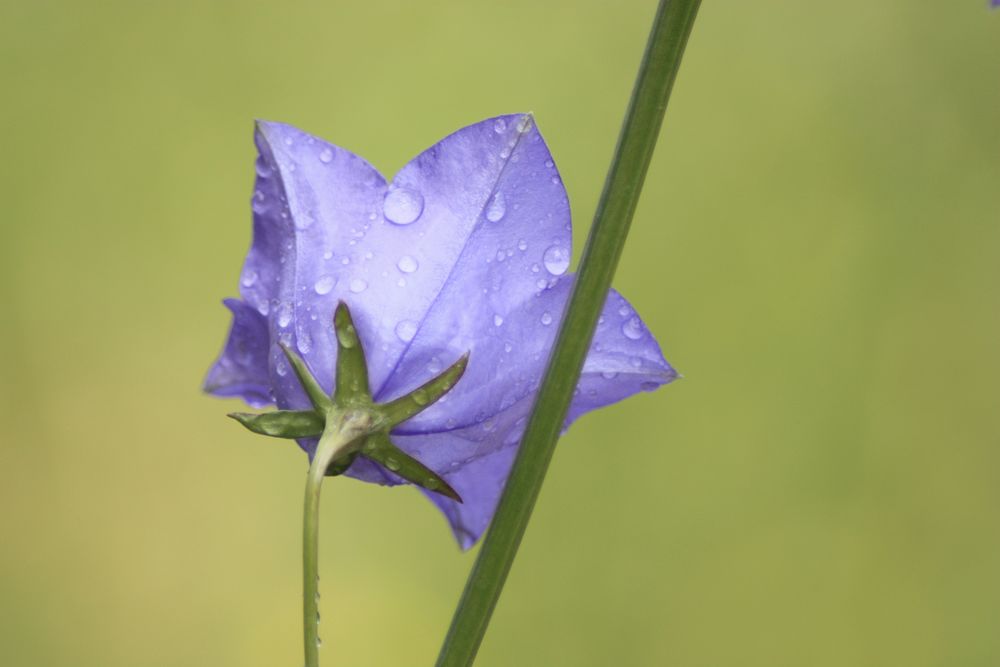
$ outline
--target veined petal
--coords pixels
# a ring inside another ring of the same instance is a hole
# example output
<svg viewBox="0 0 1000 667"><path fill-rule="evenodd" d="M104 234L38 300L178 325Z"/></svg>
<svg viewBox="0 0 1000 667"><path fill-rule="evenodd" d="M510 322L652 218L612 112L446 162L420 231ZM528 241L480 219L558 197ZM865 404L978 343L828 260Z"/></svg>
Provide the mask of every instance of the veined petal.
<svg viewBox="0 0 1000 667"><path fill-rule="evenodd" d="M397 174L390 185L362 159L284 124L260 123L258 133L260 150L258 192L271 192L263 185L278 185L265 199L274 205L255 216L255 240L248 267L267 257L268 269L255 269L259 277L267 272L277 284L276 291L256 294L257 300L270 296L269 317L272 338L297 348L323 386L331 385L335 351L329 319L339 299L349 303L367 352L372 388L379 392L448 284L486 283L510 301L531 287L522 281L520 290L503 276L508 269L495 259L502 239L504 252L517 253L520 262L543 262L546 248L559 247L558 259L569 254L569 212L566 197L547 150L529 115L515 115L491 119L459 130L420 155ZM276 394L281 407L304 407L301 391L283 370L281 356L271 351ZM532 245L531 252L517 249L518 236L511 238L511 228L524 229L523 241ZM485 260L497 261L497 271Z"/></svg>
<svg viewBox="0 0 1000 667"><path fill-rule="evenodd" d="M437 404L397 429L393 437L398 445L436 471L464 498L464 505L428 495L445 514L464 549L479 539L492 517L535 398L556 328L567 299L571 280L561 280L556 286L530 301L512 317L511 328L516 330L521 351L476 348L469 359L486 358L472 376L472 364L437 415L430 414ZM616 402L638 392L652 390L677 378L677 373L662 356L660 348L628 302L614 290L609 294L564 426L568 426L584 413ZM546 325L541 318L548 312L552 318ZM440 430L442 419L446 420L444 431Z"/></svg>
<svg viewBox="0 0 1000 667"><path fill-rule="evenodd" d="M223 302L233 313L232 325L223 352L211 368L204 383L205 391L221 397L240 397L251 406L259 408L273 403L267 367L268 336L266 319L255 309L244 302L234 299L228 299Z"/></svg>
<svg viewBox="0 0 1000 667"><path fill-rule="evenodd" d="M400 377L420 377L437 367L456 349L470 349L470 359L464 377L444 399L398 427L397 432L428 433L452 430L480 422L503 411L537 391L573 281L571 275L548 287L548 282L503 315L501 324L496 325L490 305L476 300L462 300L463 309L457 313L446 307L435 307L399 368ZM579 390L569 414L570 422L585 411L615 402L639 391L651 390L674 379L677 374L664 358L657 343L628 302L612 289L607 300L584 367ZM394 387L388 398L413 387Z"/></svg>

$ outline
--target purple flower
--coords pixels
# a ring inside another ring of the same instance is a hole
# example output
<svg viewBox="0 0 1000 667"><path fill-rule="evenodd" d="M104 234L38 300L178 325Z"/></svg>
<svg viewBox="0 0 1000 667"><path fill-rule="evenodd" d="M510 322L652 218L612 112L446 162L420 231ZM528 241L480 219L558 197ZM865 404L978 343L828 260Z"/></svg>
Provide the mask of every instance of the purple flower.
<svg viewBox="0 0 1000 667"><path fill-rule="evenodd" d="M240 299L226 300L234 321L224 351L207 376L206 391L221 396L238 396L257 408L274 402L282 409L304 409L310 403L280 347L297 350L324 389L331 390L337 345L331 319L339 300L349 305L367 357L372 395L380 403L405 395L466 353L471 355L464 375L447 396L392 431L395 444L444 478L465 499L463 504L434 493L426 494L445 513L462 547L470 547L487 528L514 456L570 290L571 225L568 199L554 162L530 115L509 115L487 120L457 131L419 155L389 182L364 159L285 124L264 122L257 124L257 176L252 202L255 234L241 276ZM649 331L625 299L610 292L567 421L640 391L650 391L676 378ZM361 455L345 474L366 481L394 486L405 480ZM299 440L311 457L317 442Z"/></svg>

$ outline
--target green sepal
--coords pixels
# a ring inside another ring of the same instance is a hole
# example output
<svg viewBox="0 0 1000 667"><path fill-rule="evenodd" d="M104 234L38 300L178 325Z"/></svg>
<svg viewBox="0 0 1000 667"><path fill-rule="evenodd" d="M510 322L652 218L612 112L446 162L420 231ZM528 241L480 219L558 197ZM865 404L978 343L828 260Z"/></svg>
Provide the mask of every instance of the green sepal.
<svg viewBox="0 0 1000 667"><path fill-rule="evenodd" d="M443 478L420 462L403 451L392 443L387 432L382 431L372 434L367 438L362 446L361 453L365 457L377 462L393 473L423 488L462 503L462 498Z"/></svg>
<svg viewBox="0 0 1000 667"><path fill-rule="evenodd" d="M280 410L261 414L235 412L228 415L252 432L268 436L292 439L314 437L321 435L325 427L325 420L322 415L314 411L296 411Z"/></svg>
<svg viewBox="0 0 1000 667"><path fill-rule="evenodd" d="M353 452L348 455L337 460L333 461L329 464L325 473L326 476L338 476L346 472L350 467L358 456L359 452Z"/></svg>
<svg viewBox="0 0 1000 667"><path fill-rule="evenodd" d="M284 344L280 344L282 350L289 361L302 387L313 405L317 411L324 412L332 406L332 401L309 370L305 362L299 355Z"/></svg>
<svg viewBox="0 0 1000 667"><path fill-rule="evenodd" d="M347 305L342 300L337 306L334 317L334 325L338 348L336 364L336 383L334 397L336 404L341 407L360 402L371 404L367 364L362 345Z"/></svg>
<svg viewBox="0 0 1000 667"><path fill-rule="evenodd" d="M412 392L379 407L390 428L395 426L409 419L429 407L440 399L460 380L468 365L469 353L466 353L447 369L439 375Z"/></svg>

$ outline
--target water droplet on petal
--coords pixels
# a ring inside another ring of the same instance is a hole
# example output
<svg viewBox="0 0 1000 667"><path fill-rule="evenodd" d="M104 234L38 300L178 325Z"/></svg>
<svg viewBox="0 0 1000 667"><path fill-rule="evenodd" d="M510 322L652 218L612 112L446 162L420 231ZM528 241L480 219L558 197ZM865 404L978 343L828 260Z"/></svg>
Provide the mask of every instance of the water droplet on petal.
<svg viewBox="0 0 1000 667"><path fill-rule="evenodd" d="M632 317L622 325L622 333L628 338L632 340L636 340L641 339L644 333L642 324L638 317Z"/></svg>
<svg viewBox="0 0 1000 667"><path fill-rule="evenodd" d="M297 346L302 354L308 354L312 348L312 339L310 335L307 331L301 331L298 337Z"/></svg>
<svg viewBox="0 0 1000 667"><path fill-rule="evenodd" d="M417 330L417 323L411 320L402 320L395 326L395 332L397 336L402 342L407 343L411 341L415 337Z"/></svg>
<svg viewBox="0 0 1000 667"><path fill-rule="evenodd" d="M290 303L284 302L279 305L277 322L279 327L285 328L290 324L292 317L292 308Z"/></svg>
<svg viewBox="0 0 1000 667"><path fill-rule="evenodd" d="M506 120L502 118L499 118L494 121L494 131L499 134L501 134L506 131L507 125Z"/></svg>
<svg viewBox="0 0 1000 667"><path fill-rule="evenodd" d="M257 174L261 178L268 178L272 174L272 170L270 166L266 163L262 157L258 157L255 163L255 170Z"/></svg>
<svg viewBox="0 0 1000 667"><path fill-rule="evenodd" d="M352 293L360 293L366 290L368 286L367 282L364 279L356 278L351 280L349 287Z"/></svg>
<svg viewBox="0 0 1000 667"><path fill-rule="evenodd" d="M569 253L565 250L557 245L553 245L548 248L543 255L543 263L546 269L553 275L561 275L565 273L569 267L570 261Z"/></svg>
<svg viewBox="0 0 1000 667"><path fill-rule="evenodd" d="M518 249L522 252L526 250L528 246L527 242L523 239L522 239L520 240L519 240L517 245Z"/></svg>
<svg viewBox="0 0 1000 667"><path fill-rule="evenodd" d="M256 281L258 276L257 272L251 269L245 272L242 278L241 283L244 287L251 287Z"/></svg>
<svg viewBox="0 0 1000 667"><path fill-rule="evenodd" d="M533 124L531 115L524 115L520 117L517 123L516 128L519 133L524 134L530 131Z"/></svg>
<svg viewBox="0 0 1000 667"><path fill-rule="evenodd" d="M423 212L424 200L420 193L412 189L404 187L396 187L388 191L383 202L383 212L387 220L398 225L409 225L418 219Z"/></svg>
<svg viewBox="0 0 1000 667"><path fill-rule="evenodd" d="M612 380L618 376L618 372L602 372L601 375L604 379L608 380Z"/></svg>
<svg viewBox="0 0 1000 667"><path fill-rule="evenodd" d="M405 255L399 259L397 266L399 270L405 273L413 273L418 269L419 265L417 260L413 257L408 255Z"/></svg>
<svg viewBox="0 0 1000 667"><path fill-rule="evenodd" d="M504 349L506 353L510 353L511 352L513 348L511 344L509 343L505 343L504 345Z"/></svg>
<svg viewBox="0 0 1000 667"><path fill-rule="evenodd" d="M547 326L551 324L553 320L552 315L547 311L542 314L541 319L541 323Z"/></svg>
<svg viewBox="0 0 1000 667"><path fill-rule="evenodd" d="M325 295L331 292L337 281L335 277L328 275L324 275L317 280L314 286L315 292L319 295Z"/></svg>
<svg viewBox="0 0 1000 667"><path fill-rule="evenodd" d="M265 196L262 192L258 190L255 193L251 203L253 212L259 215L263 214L267 210Z"/></svg>
<svg viewBox="0 0 1000 667"><path fill-rule="evenodd" d="M277 374L281 377L283 377L287 374L288 370L287 366L284 360L279 360L275 366L275 370Z"/></svg>
<svg viewBox="0 0 1000 667"><path fill-rule="evenodd" d="M497 314L495 314L493 319L494 325L498 327L502 325L504 320L504 319L501 315Z"/></svg>
<svg viewBox="0 0 1000 667"><path fill-rule="evenodd" d="M333 152L328 148L324 148L319 155L319 160L324 163L330 163L333 158Z"/></svg>
<svg viewBox="0 0 1000 667"><path fill-rule="evenodd" d="M486 218L491 222L498 222L503 218L506 212L506 204L505 199L502 193L496 192L491 198L486 207Z"/></svg>

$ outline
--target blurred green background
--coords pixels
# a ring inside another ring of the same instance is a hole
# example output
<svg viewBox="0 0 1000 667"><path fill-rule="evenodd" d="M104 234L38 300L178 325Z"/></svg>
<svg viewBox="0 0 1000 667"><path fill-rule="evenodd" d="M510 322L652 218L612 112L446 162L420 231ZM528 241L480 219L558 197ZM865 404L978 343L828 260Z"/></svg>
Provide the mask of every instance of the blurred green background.
<svg viewBox="0 0 1000 667"><path fill-rule="evenodd" d="M995 666L1000 664L1000 296L1000 15L982 1L707 2L697 22L616 284L635 303L685 380L582 419L564 439L477 665L498 666ZM594 208L654 9L654 2L70 2L4 2L0 13L2 243L0 247L0 440L0 664L42 667L270 667L301 664L299 529L305 459L293 445L251 436L223 416L239 404L202 396L199 383L222 343L229 318L219 299L236 293L239 267L249 242L254 117L288 121L361 154L389 174L455 128L498 113L533 110L563 173L575 212L578 254ZM412 489L388 490L348 481L327 485L323 518L324 665L431 665L474 555L459 552L441 516Z"/></svg>

